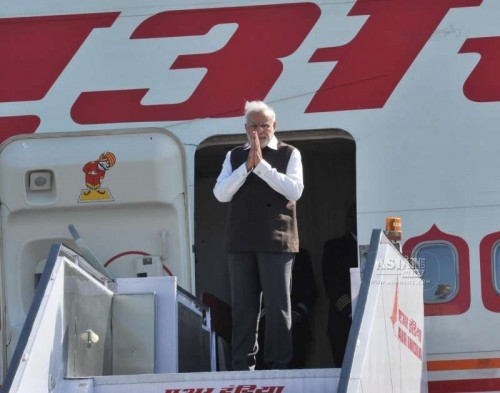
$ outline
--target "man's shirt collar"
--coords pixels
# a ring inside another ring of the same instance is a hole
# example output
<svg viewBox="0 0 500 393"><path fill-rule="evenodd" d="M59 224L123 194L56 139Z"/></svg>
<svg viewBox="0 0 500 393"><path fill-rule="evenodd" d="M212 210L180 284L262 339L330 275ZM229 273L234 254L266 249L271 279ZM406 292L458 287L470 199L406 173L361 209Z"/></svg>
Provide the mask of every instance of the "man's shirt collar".
<svg viewBox="0 0 500 393"><path fill-rule="evenodd" d="M277 150L278 142L277 138L273 135L267 146L272 149L275 150Z"/></svg>

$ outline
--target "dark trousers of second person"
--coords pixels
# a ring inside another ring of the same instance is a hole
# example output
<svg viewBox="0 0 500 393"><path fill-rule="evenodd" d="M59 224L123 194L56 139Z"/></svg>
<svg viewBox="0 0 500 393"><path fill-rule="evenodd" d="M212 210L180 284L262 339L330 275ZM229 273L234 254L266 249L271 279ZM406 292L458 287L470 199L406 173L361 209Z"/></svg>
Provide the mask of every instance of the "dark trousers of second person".
<svg viewBox="0 0 500 393"><path fill-rule="evenodd" d="M291 284L291 276L294 257L293 253L248 252L246 253L233 253L228 255L232 305L232 362L233 370L254 370L258 348L257 334L263 295L266 307L266 319L264 353L264 361L270 369L283 369L288 367L293 355L291 327L291 302L290 298Z"/></svg>

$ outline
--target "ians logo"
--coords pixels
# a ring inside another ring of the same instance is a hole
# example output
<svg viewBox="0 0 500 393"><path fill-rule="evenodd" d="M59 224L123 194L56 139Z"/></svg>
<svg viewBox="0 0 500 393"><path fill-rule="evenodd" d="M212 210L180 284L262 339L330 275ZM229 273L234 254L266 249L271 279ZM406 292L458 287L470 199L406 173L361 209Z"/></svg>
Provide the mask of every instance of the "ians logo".
<svg viewBox="0 0 500 393"><path fill-rule="evenodd" d="M82 169L85 175L85 184L86 188L81 190L78 202L91 202L112 201L114 200L108 188L102 187L102 183L108 170L114 166L116 162L116 156L111 152L105 152L100 155L98 159L93 161L87 162Z"/></svg>

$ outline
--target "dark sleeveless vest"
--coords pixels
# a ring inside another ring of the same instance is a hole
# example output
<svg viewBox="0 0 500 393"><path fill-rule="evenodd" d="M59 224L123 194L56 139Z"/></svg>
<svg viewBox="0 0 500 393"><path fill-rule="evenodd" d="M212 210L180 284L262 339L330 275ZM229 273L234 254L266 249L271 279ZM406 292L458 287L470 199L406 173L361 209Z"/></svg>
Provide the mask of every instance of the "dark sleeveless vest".
<svg viewBox="0 0 500 393"><path fill-rule="evenodd" d="M288 200L281 194L275 191L263 180L257 175L252 172L248 176L245 182L233 197L229 205L227 233L227 252L299 252L299 247L298 233L296 217L296 203ZM267 147L262 150L264 160L279 172L286 173L287 166L294 147L281 142L276 150ZM234 148L231 152L231 165L234 170L246 162L250 149L245 149L241 146Z"/></svg>

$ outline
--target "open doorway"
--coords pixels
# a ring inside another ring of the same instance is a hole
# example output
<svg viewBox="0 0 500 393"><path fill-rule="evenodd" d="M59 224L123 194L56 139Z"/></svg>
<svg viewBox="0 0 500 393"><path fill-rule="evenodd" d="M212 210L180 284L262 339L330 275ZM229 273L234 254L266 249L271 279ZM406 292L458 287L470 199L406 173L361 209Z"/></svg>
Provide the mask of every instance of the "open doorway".
<svg viewBox="0 0 500 393"><path fill-rule="evenodd" d="M307 249L310 253L318 296L311 312L311 325L313 336L308 353L306 364L308 368L318 368L333 367L326 330L328 307L328 301L322 280L322 260L323 246L326 240L345 234L347 225L347 211L356 201L356 149L354 139L345 131L333 129L320 131L282 132L277 133L278 138L296 147L301 151L304 171L304 192L297 204L297 213L301 248ZM213 195L212 191L226 154L233 147L245 142L245 135L215 136L203 142L195 154L195 221L196 279L197 294L210 293L230 304L230 292L225 249L225 232L227 204L219 203Z"/></svg>

